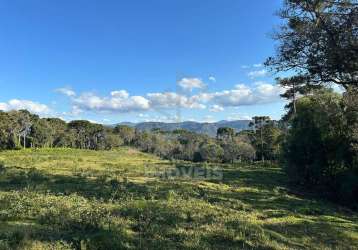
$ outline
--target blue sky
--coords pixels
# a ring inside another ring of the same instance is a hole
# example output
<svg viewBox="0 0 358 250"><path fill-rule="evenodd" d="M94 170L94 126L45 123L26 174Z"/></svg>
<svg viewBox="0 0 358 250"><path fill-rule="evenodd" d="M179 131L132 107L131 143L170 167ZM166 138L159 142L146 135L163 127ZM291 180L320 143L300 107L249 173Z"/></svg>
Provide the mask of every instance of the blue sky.
<svg viewBox="0 0 358 250"><path fill-rule="evenodd" d="M269 36L280 21L274 14L281 6L281 0L262 1L234 0L205 0L91 1L2 0L0 6L0 109L6 110L26 108L43 116L57 116L67 120L78 119L87 119L103 123L114 123L122 121L181 121L185 120L212 121L227 119L242 119L257 115L269 115L278 120L283 113L284 102L277 96L282 90L274 84L273 76L261 65L266 58L274 54L274 43Z"/></svg>

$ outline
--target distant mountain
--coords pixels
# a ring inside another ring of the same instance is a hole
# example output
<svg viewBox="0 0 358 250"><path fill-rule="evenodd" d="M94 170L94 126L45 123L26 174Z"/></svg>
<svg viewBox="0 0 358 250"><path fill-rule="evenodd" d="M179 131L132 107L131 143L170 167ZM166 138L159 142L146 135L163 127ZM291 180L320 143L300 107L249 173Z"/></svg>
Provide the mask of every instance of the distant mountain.
<svg viewBox="0 0 358 250"><path fill-rule="evenodd" d="M137 123L127 122L121 122L121 123L113 125L113 127L117 125L125 125L130 127L134 127L138 124Z"/></svg>
<svg viewBox="0 0 358 250"><path fill-rule="evenodd" d="M166 131L172 131L178 129L183 129L197 133L206 134L210 136L215 136L218 128L223 127L229 127L233 128L237 132L247 129L249 129L250 120L245 120L227 121L223 120L218 122L212 123L204 123L187 121L183 122L176 123L154 122L148 122L137 123L124 122L119 125L125 125L133 127L143 131L149 131L153 129L160 129Z"/></svg>

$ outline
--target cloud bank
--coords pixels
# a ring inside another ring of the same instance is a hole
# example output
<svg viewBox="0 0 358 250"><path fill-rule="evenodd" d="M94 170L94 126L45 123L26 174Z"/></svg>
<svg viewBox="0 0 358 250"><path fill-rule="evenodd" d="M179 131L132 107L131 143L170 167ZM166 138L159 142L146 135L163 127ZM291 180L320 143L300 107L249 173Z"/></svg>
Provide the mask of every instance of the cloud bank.
<svg viewBox="0 0 358 250"><path fill-rule="evenodd" d="M72 113L90 112L109 113L118 113L141 112L152 110L171 109L179 108L188 109L206 109L211 112L220 112L225 110L225 107L236 107L248 105L256 105L276 102L280 100L279 95L284 91L281 87L264 82L257 82L250 86L243 84L236 85L231 89L214 92L203 92L195 94L187 93L187 94L171 92L162 92L148 93L142 96L136 95L132 95L125 90L114 90L110 92L108 96L100 96L94 93L89 92L85 93L77 94L73 91L68 91L61 87L58 92L64 94L70 98L72 105ZM184 78L177 83L181 87L190 91L196 88L204 88L204 83L198 78Z"/></svg>
<svg viewBox="0 0 358 250"><path fill-rule="evenodd" d="M25 109L31 112L36 114L43 115L50 114L51 110L47 105L36 102L31 101L29 100L25 100L13 99L6 102L0 102L0 110L5 111L17 110L21 110Z"/></svg>

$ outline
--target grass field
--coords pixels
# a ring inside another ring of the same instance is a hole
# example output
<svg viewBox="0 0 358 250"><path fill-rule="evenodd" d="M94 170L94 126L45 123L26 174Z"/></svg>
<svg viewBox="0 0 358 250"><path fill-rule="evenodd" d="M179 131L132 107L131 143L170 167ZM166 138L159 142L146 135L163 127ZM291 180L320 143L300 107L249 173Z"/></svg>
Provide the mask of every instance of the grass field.
<svg viewBox="0 0 358 250"><path fill-rule="evenodd" d="M182 175L170 178L162 178L153 174L163 170L184 173L180 170L210 171L215 166L184 163L173 163L127 148L123 148L115 151L90 151L63 149L21 150L0 152L0 249L358 249L358 214L328 202L293 194L288 190L286 176L279 168L265 168L257 166L222 165L223 179L195 179Z"/></svg>

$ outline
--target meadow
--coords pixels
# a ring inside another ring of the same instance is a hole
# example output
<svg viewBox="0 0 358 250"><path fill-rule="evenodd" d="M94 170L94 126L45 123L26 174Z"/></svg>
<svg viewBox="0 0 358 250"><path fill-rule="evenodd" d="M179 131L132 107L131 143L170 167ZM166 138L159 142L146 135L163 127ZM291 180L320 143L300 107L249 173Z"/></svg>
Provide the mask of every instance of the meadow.
<svg viewBox="0 0 358 250"><path fill-rule="evenodd" d="M358 249L358 213L329 202L289 188L287 177L279 167L242 164L198 164L178 161L174 162L163 160L150 154L143 153L131 148L124 147L113 151L98 151L67 149L31 149L0 152L0 249L213 249ZM216 175L217 178L193 178L189 171L209 173L219 168L222 175ZM174 175L157 173L178 173Z"/></svg>

